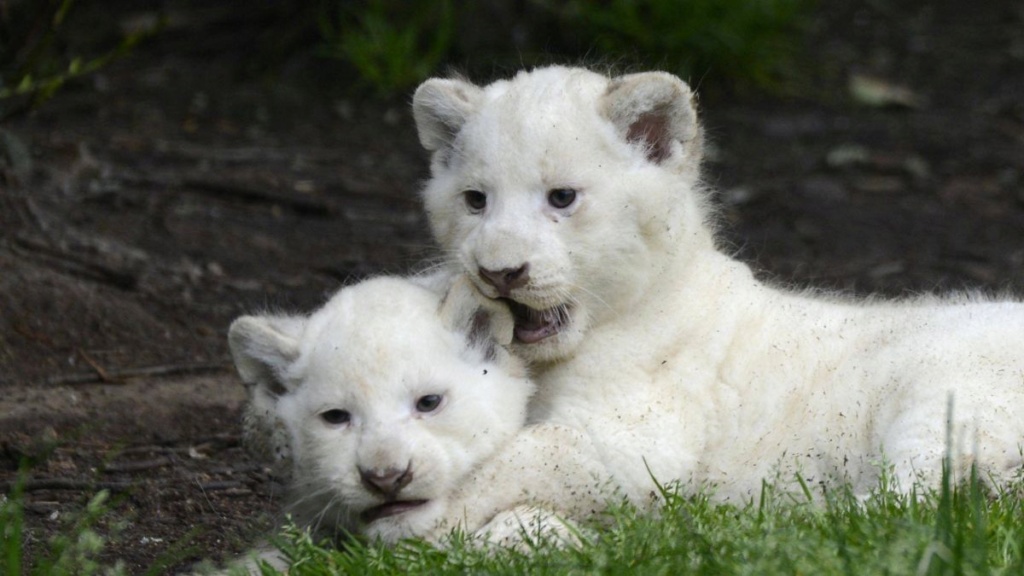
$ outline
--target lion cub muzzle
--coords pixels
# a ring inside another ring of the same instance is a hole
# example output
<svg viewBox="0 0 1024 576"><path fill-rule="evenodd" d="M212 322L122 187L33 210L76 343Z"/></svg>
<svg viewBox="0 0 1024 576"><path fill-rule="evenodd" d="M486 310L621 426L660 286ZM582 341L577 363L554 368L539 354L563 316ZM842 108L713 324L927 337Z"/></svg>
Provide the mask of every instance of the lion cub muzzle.
<svg viewBox="0 0 1024 576"><path fill-rule="evenodd" d="M481 279L495 288L501 297L509 297L512 290L525 286L529 281L529 263L527 263L515 268L507 268L500 270L491 270L481 267L479 268L478 272Z"/></svg>
<svg viewBox="0 0 1024 576"><path fill-rule="evenodd" d="M372 469L359 468L359 473L363 486L372 492L380 495L389 500L395 500L399 492L407 486L414 479L411 462L403 469L398 468Z"/></svg>

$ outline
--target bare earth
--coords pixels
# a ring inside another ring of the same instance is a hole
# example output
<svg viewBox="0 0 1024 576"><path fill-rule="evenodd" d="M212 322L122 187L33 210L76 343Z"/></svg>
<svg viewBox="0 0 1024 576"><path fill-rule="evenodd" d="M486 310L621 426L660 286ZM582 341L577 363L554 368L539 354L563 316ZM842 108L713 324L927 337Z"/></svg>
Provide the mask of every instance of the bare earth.
<svg viewBox="0 0 1024 576"><path fill-rule="evenodd" d="M29 559L101 488L113 492L113 510L99 525L110 538L104 559L123 559L130 572L141 572L166 553L178 570L203 557L226 558L251 544L280 510L281 492L265 463L251 459L240 445L239 407L245 392L231 369L224 336L231 319L250 310L308 311L344 282L377 272L402 272L434 256L416 194L427 169L405 101L374 101L300 90L285 78L276 82L235 81L227 71L245 45L198 49L186 30L170 30L165 37L107 68L93 81L69 87L38 111L1 127L29 147L32 166L26 171L8 144L0 147L0 483L9 491L22 461L30 464L25 483ZM961 3L948 0L928 6L896 1L885 12L866 3L822 2L823 19L813 33L812 48L825 96L795 100L761 96L702 98L701 105L712 144L706 173L719 192L726 242L741 258L781 284L892 294L954 289L1020 292L1024 286L1024 35L1024 7L1008 0L979 3L962 12ZM846 96L849 74L864 73L912 90L917 106L861 107Z"/></svg>

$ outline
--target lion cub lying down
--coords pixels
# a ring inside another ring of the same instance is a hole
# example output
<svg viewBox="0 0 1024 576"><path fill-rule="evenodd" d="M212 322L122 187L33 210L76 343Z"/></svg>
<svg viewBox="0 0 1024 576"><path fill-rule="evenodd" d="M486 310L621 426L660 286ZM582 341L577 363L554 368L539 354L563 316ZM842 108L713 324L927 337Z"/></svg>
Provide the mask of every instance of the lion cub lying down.
<svg viewBox="0 0 1024 576"><path fill-rule="evenodd" d="M293 513L297 521L327 534L339 530L364 533L390 542L431 528L445 499L475 467L505 444L524 424L527 404L534 388L521 364L504 350L492 334L504 331L511 340L511 318L503 319L501 309L485 311L467 283L457 282L444 296L409 279L381 277L342 289L326 305L309 316L245 316L232 323L228 340L238 371L250 390L249 426L256 442L265 442L276 426L285 431L278 452L292 465Z"/></svg>
<svg viewBox="0 0 1024 576"><path fill-rule="evenodd" d="M707 486L716 500L746 501L760 497L764 479L777 479L783 489L852 487L856 494L869 494L889 467L900 490L938 486L948 448L955 479L965 478L973 465L992 487L1002 487L1024 472L1024 302L957 295L899 301L866 301L781 289L757 280L749 267L718 247L712 193L701 179L702 133L695 98L687 83L667 73L649 72L610 77L579 68L551 67L527 71L482 87L460 79L431 78L417 90L412 104L421 143L431 154L431 177L422 191L426 212L439 245L486 296L506 305L515 318L511 351L528 362L538 390L530 405L530 424L516 437L535 436L531 451L504 451L461 487L444 520L471 530L516 501L490 483L537 462L536 454L563 451L566 438L538 430L539 424L577 431L624 497L644 505L660 483L678 482L688 494ZM548 473L586 479L596 469L593 464L573 474L561 458L555 470L522 476L515 490L558 507L576 500L571 491L547 481Z"/></svg>

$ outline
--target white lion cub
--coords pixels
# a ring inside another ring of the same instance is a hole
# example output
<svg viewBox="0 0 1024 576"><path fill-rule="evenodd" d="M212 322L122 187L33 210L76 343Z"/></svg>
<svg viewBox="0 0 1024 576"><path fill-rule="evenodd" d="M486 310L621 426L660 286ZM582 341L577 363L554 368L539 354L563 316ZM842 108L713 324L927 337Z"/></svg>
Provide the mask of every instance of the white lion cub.
<svg viewBox="0 0 1024 576"><path fill-rule="evenodd" d="M291 461L295 519L322 532L351 531L391 541L429 529L444 500L474 468L505 444L524 423L528 399L535 389L522 365L505 351L493 335L512 331L507 311L486 312L469 284L458 281L444 297L410 280L384 276L344 288L309 317L245 316L233 322L228 339L236 365L251 394L250 418L262 425L260 435L282 424L287 458Z"/></svg>
<svg viewBox="0 0 1024 576"><path fill-rule="evenodd" d="M687 489L709 485L718 499L756 498L764 478L827 486L848 482L862 494L878 484L880 463L891 463L901 488L938 482L946 448L947 406L952 397L953 474L961 475L974 463L984 478L998 485L1020 472L1024 428L1024 303L963 297L870 303L780 290L757 281L748 268L717 249L707 193L699 178L702 134L690 88L671 74L652 72L611 78L583 69L552 67L532 71L482 87L457 79L429 79L415 93L413 108L421 142L432 153L431 178L422 194L435 237L486 295L506 304L515 317L513 352L532 363L538 391L529 411L534 424L521 433L538 453L564 448L565 438L551 438L552 425L586 447L575 475L564 462L557 473L586 480L604 469L627 497L642 504L655 489L654 481L679 481ZM524 451L507 451L461 489L442 525L464 522L470 531L491 512L515 503L513 495L490 492L487 480L521 468ZM560 506L579 497L540 474L523 478L517 489Z"/></svg>

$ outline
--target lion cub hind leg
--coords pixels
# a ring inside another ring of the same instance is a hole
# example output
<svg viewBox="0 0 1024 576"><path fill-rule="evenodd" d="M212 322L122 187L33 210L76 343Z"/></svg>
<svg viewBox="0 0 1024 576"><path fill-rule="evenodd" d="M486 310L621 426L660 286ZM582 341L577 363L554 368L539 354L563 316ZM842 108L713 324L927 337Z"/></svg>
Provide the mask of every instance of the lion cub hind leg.
<svg viewBox="0 0 1024 576"><path fill-rule="evenodd" d="M533 505L521 505L501 512L473 534L473 538L486 546L510 548L523 553L529 553L541 546L552 545L559 547L577 547L583 544L586 539L586 534L577 524L541 507Z"/></svg>
<svg viewBox="0 0 1024 576"><path fill-rule="evenodd" d="M194 567L189 576L259 576L264 573L263 566L264 564L279 572L287 572L289 563L280 550L266 543L261 547L252 550L230 562L227 566L220 568L214 566L205 561Z"/></svg>

